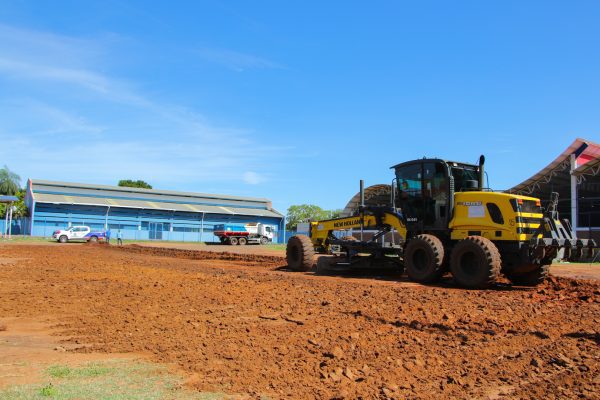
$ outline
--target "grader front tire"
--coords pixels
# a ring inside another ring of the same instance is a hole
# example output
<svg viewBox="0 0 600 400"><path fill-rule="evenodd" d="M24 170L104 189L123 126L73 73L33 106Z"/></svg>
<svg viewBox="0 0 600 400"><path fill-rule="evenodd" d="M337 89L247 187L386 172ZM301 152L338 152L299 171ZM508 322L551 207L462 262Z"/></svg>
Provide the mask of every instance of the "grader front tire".
<svg viewBox="0 0 600 400"><path fill-rule="evenodd" d="M422 234L410 240L406 247L404 258L404 262L408 276L412 280L417 282L426 283L434 282L442 276L443 272L444 247L442 243L437 237L427 234Z"/></svg>
<svg viewBox="0 0 600 400"><path fill-rule="evenodd" d="M459 285L467 288L478 289L487 288L495 283L499 275L501 268L501 258L498 250L495 244L488 239L480 236L469 236L455 245L451 255L450 266L454 279Z"/></svg>
<svg viewBox="0 0 600 400"><path fill-rule="evenodd" d="M289 268L295 271L309 271L312 267L315 253L313 244L309 237L305 235L295 235L289 239L286 250L286 257Z"/></svg>

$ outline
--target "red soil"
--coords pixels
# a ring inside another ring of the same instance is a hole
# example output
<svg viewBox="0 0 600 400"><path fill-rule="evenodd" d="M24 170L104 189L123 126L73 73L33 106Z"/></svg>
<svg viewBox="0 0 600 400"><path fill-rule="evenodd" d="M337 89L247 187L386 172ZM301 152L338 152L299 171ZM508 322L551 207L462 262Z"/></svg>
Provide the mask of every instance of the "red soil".
<svg viewBox="0 0 600 400"><path fill-rule="evenodd" d="M600 398L600 286L599 282L554 277L534 290L502 284L492 290L470 291L454 287L449 279L438 286L422 286L400 280L393 274L325 276L285 271L285 259L278 257L125 246L121 248L89 245L62 246L0 245L0 323L9 318L52 318L63 336L81 352L123 352L146 353L157 362L174 363L189 374L197 389L275 398L522 398Z"/></svg>

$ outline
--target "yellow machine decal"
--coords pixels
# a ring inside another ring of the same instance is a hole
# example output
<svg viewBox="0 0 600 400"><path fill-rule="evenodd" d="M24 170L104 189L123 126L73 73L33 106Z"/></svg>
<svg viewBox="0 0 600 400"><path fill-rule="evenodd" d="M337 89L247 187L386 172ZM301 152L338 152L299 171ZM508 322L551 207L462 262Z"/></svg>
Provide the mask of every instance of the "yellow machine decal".
<svg viewBox="0 0 600 400"><path fill-rule="evenodd" d="M363 216L355 216L315 222L311 222L311 238L314 244L318 246L328 247L327 240L335 231L341 231L351 229L370 228L381 227L374 215L365 215ZM381 218L382 224L394 229L404 239L407 234L407 229L400 217L391 213L385 213Z"/></svg>

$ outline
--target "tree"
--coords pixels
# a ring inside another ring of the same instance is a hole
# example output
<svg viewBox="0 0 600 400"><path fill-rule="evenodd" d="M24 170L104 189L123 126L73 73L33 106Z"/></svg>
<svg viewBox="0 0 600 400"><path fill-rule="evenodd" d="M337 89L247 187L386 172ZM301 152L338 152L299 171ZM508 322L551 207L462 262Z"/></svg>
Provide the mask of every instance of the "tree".
<svg viewBox="0 0 600 400"><path fill-rule="evenodd" d="M332 218L337 218L341 217L341 215L343 211L343 209L336 209L334 210L327 211L329 212L329 214L328 218L334 219Z"/></svg>
<svg viewBox="0 0 600 400"><path fill-rule="evenodd" d="M29 211L24 201L26 193L25 189L20 189L16 196L18 197L18 201L16 201L12 204L14 208L13 209L13 218L16 218L29 216ZM5 203L0 203L0 217L5 218L8 208L9 204Z"/></svg>
<svg viewBox="0 0 600 400"><path fill-rule="evenodd" d="M26 192L24 189L20 189L16 195L19 199L13 203L13 218L16 218L28 216L29 212L24 200ZM8 203L0 203L0 215L5 216L5 213L8 208Z"/></svg>
<svg viewBox="0 0 600 400"><path fill-rule="evenodd" d="M307 222L311 220L320 220L329 218L330 212L322 209L321 207L315 205L305 204L300 205L293 205L288 208L287 213L287 220L286 229L291 230L296 230L297 224L303 222Z"/></svg>
<svg viewBox="0 0 600 400"><path fill-rule="evenodd" d="M14 195L18 193L20 189L20 183L21 179L20 176L13 172L5 165L4 168L0 169L0 194L5 195Z"/></svg>
<svg viewBox="0 0 600 400"><path fill-rule="evenodd" d="M152 186L146 182L142 180L137 180L135 181L127 179L128 180L121 180L118 182L118 186L125 187L134 187L139 188L152 189Z"/></svg>

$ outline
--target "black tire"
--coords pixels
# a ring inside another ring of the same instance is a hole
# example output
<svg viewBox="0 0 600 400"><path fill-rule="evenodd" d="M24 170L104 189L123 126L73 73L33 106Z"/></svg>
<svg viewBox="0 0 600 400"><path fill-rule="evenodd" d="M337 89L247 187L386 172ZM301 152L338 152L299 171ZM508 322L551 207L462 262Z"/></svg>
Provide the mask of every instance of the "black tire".
<svg viewBox="0 0 600 400"><path fill-rule="evenodd" d="M96 236L91 236L89 242L93 243L97 243L98 241L98 237Z"/></svg>
<svg viewBox="0 0 600 400"><path fill-rule="evenodd" d="M287 244L286 251L286 257L289 268L295 271L307 271L311 269L313 265L313 261L315 253L313 244L309 237L305 235L295 235L290 238Z"/></svg>
<svg viewBox="0 0 600 400"><path fill-rule="evenodd" d="M504 273L507 277L513 284L521 286L527 286L531 287L536 286L542 283L549 275L550 265L539 265L534 269L528 272L518 274L516 273Z"/></svg>
<svg viewBox="0 0 600 400"><path fill-rule="evenodd" d="M468 288L479 289L486 288L494 284L500 274L501 266L501 258L498 250L495 244L488 239L480 236L469 236L457 243L452 251L450 262L450 268L455 281L461 286Z"/></svg>
<svg viewBox="0 0 600 400"><path fill-rule="evenodd" d="M238 244L241 245L246 245L247 243L247 239L243 237L240 237L238 240Z"/></svg>
<svg viewBox="0 0 600 400"><path fill-rule="evenodd" d="M262 238L261 236L260 243L261 245L265 245L269 243L269 239L268 238L263 236Z"/></svg>
<svg viewBox="0 0 600 400"><path fill-rule="evenodd" d="M427 234L421 234L409 241L404 252L404 262L409 278L414 281L424 283L429 283L437 280L443 275L444 248L442 243L437 237Z"/></svg>
<svg viewBox="0 0 600 400"><path fill-rule="evenodd" d="M234 237L230 237L229 239L229 243L232 245L237 245L238 243L238 238Z"/></svg>
<svg viewBox="0 0 600 400"><path fill-rule="evenodd" d="M61 235L58 240L61 243L67 243L68 241L68 239L66 235Z"/></svg>

